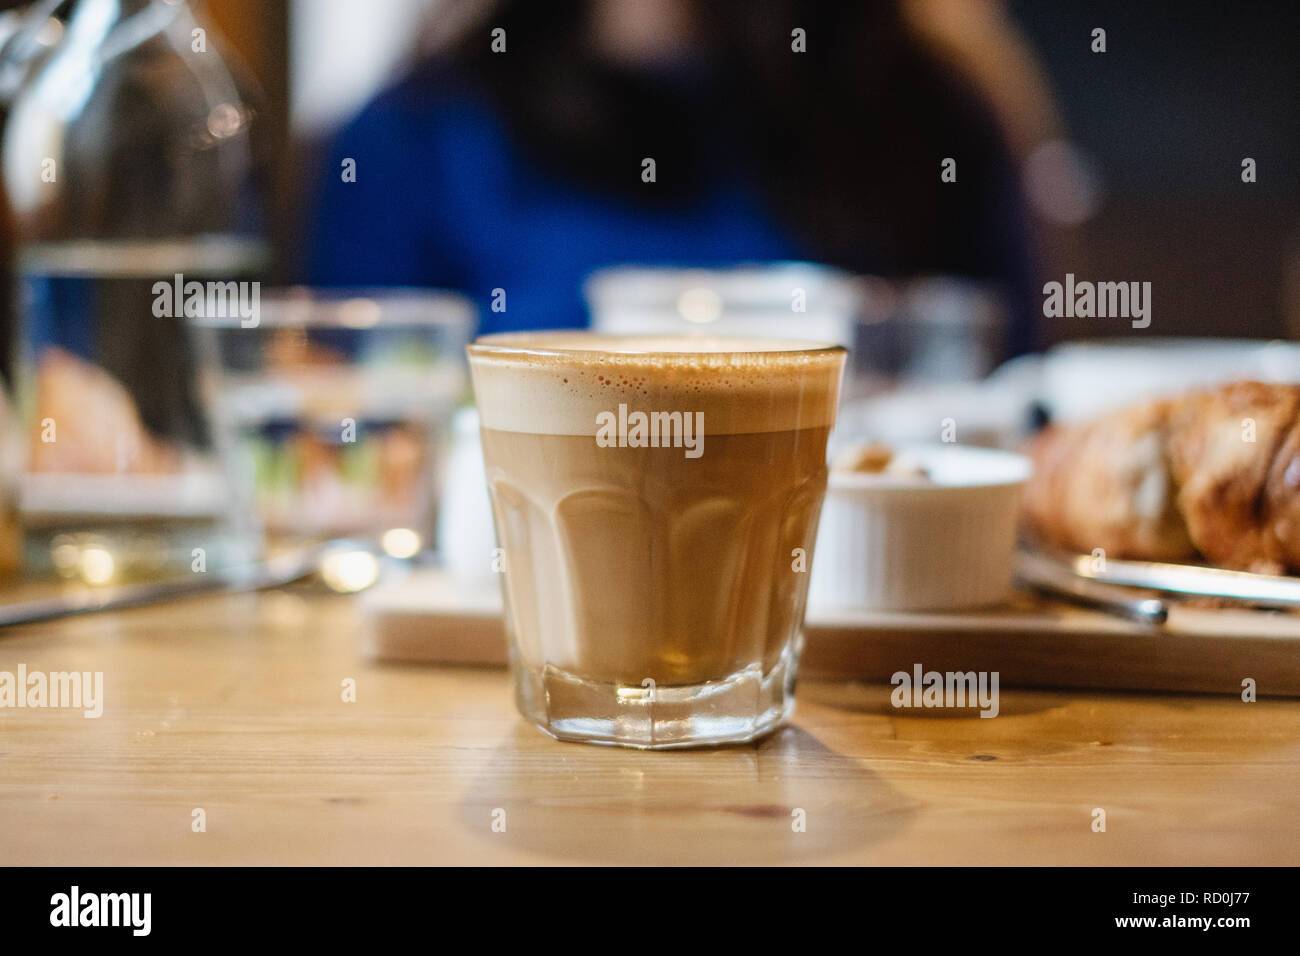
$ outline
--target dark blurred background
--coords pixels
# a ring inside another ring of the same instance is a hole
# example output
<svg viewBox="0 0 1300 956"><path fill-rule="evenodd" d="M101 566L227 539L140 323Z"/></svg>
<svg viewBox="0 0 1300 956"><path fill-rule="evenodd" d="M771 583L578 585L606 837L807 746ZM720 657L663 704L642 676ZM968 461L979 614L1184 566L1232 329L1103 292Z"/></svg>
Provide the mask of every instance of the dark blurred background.
<svg viewBox="0 0 1300 956"><path fill-rule="evenodd" d="M1016 0L907 0L897 6L910 33L991 108L1014 162L1027 212L1031 296L1025 308L1041 308L1041 283L1073 271L1081 279L1151 281L1159 333L1290 338L1300 327L1300 61L1293 48L1300 29L1300 8L1289 2L1175 2L1135 4L1118 0L1046 4ZM274 164L269 223L277 254L275 280L316 282L306 250L318 221L322 183L336 177L330 157L334 139L370 101L470 30L473 42L485 47L497 4L487 0L209 0L197 8L222 32L228 49L254 72L264 91L264 127ZM1088 320L1043 320L1035 344L1107 332ZM646 4L625 0L622 6L633 32ZM1257 162L1257 182L1242 183L1240 162L1249 156ZM1092 52L1092 30L1106 30L1106 53ZM438 188L436 183L413 181L404 186L413 194ZM823 38L814 34L811 56L821 56ZM774 5L797 16L798 3Z"/></svg>
<svg viewBox="0 0 1300 956"><path fill-rule="evenodd" d="M1293 337L1300 329L1300 67L1294 44L1300 32L1300 7L1293 3L1243 2L1126 3L1121 0L1045 4L1021 1L1006 8L1041 63L1071 139L1093 159L1103 192L1096 214L1069 233L1071 256L1057 268L1114 279L1129 275L1153 281L1164 332L1189 334ZM1096 26L1107 28L1108 52L1098 57L1080 39ZM1241 181L1242 157L1253 157L1259 166L1257 183ZM1088 334L1089 328L1061 324L1060 336Z"/></svg>
<svg viewBox="0 0 1300 956"><path fill-rule="evenodd" d="M1161 334L1292 336L1300 327L1300 67L1293 45L1300 34L1300 6L1287 2L1173 2L1136 4L1120 0L1044 4L1022 0L914 0L903 5L907 18L943 54L959 61L995 105L1024 169L1034 170L1030 203L1039 245L1036 268L1045 281L1071 271L1081 278L1152 281ZM330 134L413 62L445 3L438 0L208 0L211 16L259 78L266 92L280 157L275 219L284 279L302 266L294 251L309 210L309 182ZM1086 320L1062 319L1043 329L1047 341L1097 332ZM1258 162L1257 182L1241 182L1242 158ZM1106 53L1091 52L1091 31L1106 29Z"/></svg>

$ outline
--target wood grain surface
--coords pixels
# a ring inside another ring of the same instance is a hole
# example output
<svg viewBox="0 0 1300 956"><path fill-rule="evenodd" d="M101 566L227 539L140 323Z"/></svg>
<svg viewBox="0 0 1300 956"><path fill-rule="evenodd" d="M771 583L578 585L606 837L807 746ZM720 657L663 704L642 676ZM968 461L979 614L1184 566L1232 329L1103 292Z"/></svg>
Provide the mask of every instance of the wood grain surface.
<svg viewBox="0 0 1300 956"><path fill-rule="evenodd" d="M1300 864L1300 701L1091 691L1002 691L1000 717L981 720L975 712L893 710L887 686L848 682L803 682L795 724L757 745L703 751L651 753L553 742L522 722L514 713L507 676L501 669L388 665L362 660L356 604L345 598L276 592L204 599L0 632L0 670L103 671L105 711L98 720L67 710L0 709L0 864L480 864L603 863ZM356 703L342 701L342 682L356 680ZM1094 808L1106 810L1106 832L1092 831ZM193 809L206 813L206 832L192 832ZM807 830L791 827L801 809Z"/></svg>

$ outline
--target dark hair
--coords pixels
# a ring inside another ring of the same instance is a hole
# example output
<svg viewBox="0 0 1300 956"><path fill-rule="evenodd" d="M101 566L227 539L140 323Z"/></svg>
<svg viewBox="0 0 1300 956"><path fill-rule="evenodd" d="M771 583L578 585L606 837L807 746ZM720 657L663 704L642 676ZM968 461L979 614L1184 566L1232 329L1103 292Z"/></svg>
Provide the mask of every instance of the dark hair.
<svg viewBox="0 0 1300 956"><path fill-rule="evenodd" d="M1010 163L991 112L968 84L909 32L895 1L875 0L697 0L691 5L700 55L675 78L620 68L595 55L587 42L588 0L505 0L434 63L436 70L450 69L488 95L525 151L554 174L634 202L682 203L722 177L751 179L771 212L816 259L856 271L896 274L937 271L996 277L1000 268L987 237L1010 175ZM643 157L655 157L658 189L644 190L637 175ZM947 156L960 160L959 182L941 184L940 163ZM508 55L491 53L489 30L506 29ZM805 31L807 53L792 50L795 29Z"/></svg>

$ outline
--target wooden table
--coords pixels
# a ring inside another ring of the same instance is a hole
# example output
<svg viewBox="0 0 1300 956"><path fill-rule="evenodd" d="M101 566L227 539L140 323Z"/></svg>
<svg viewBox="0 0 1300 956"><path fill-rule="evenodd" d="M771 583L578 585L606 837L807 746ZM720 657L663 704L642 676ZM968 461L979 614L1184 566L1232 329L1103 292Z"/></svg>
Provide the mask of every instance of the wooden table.
<svg viewBox="0 0 1300 956"><path fill-rule="evenodd" d="M887 686L813 682L800 686L796 724L758 745L705 751L652 753L553 742L516 717L504 671L363 664L357 654L357 612L349 599L275 592L212 598L15 629L0 635L0 670L103 670L106 703L97 721L66 710L0 709L0 864L271 864L596 863L1297 864L1300 856L1300 701L1002 689L1000 717L890 709ZM1094 807L1106 810L1106 832L1093 832ZM342 683L356 680L356 703L342 701ZM194 809L205 811L206 832L192 830ZM803 833L791 826L799 809L807 823Z"/></svg>

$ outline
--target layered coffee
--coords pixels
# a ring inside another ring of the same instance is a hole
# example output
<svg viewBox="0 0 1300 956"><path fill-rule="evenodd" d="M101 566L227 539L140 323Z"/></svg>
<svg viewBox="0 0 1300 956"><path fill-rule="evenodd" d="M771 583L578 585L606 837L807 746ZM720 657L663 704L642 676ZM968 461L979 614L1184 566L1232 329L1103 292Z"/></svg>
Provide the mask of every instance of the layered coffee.
<svg viewBox="0 0 1300 956"><path fill-rule="evenodd" d="M499 547L504 551L504 589L521 709L553 733L652 746L688 742L706 724L713 739L743 739L771 726L787 711L817 520L826 480L826 443L837 400L844 351L831 347L756 340L626 339L583 333L535 333L484 337L469 349ZM693 708L712 694L721 721L702 722Z"/></svg>

